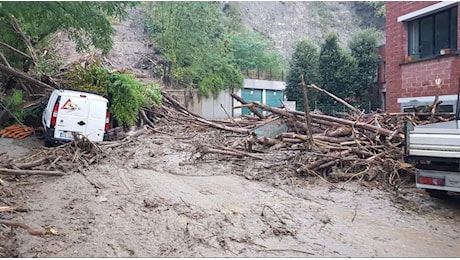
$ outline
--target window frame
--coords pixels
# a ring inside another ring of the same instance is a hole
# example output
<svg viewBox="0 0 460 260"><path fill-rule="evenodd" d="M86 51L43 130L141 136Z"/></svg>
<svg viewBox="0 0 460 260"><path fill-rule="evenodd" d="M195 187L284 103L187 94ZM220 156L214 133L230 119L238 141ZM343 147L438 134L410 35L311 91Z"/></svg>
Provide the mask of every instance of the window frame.
<svg viewBox="0 0 460 260"><path fill-rule="evenodd" d="M412 60L417 60L434 57L446 54L457 52L458 36L458 6L456 5L424 16L420 16L411 20L406 21L407 29L407 50L408 56L410 56ZM439 27L437 31L437 22L445 22L447 20L448 28L445 30L447 46L439 47L439 40L436 36L439 32ZM428 46L428 48L423 49L423 39L425 39L427 38L431 41ZM438 20L439 17L447 14L447 19ZM422 26L422 23L429 23L429 28Z"/></svg>

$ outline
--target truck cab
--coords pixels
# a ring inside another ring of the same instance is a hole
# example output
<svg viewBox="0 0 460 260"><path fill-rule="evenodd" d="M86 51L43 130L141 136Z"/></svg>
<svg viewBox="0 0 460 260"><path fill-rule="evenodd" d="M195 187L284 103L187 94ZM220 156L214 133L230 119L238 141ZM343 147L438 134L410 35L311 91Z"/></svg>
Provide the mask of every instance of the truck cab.
<svg viewBox="0 0 460 260"><path fill-rule="evenodd" d="M42 116L42 123L45 130L45 146L52 146L60 143L73 141L75 136L85 136L88 140L96 142L103 141L105 132L109 129L109 119L110 115L108 109L108 100L101 96L95 94L70 90L54 90L51 94Z"/></svg>

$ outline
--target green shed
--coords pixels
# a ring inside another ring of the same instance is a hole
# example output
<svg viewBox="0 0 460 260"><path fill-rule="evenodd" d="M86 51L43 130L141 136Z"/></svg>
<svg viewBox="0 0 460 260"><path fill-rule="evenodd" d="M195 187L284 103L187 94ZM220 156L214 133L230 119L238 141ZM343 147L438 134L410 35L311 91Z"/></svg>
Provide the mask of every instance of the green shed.
<svg viewBox="0 0 460 260"><path fill-rule="evenodd" d="M241 91L241 96L245 101L249 102L256 101L269 106L276 107L281 106L284 99L285 82L279 81L275 81L252 79L244 79L244 87ZM250 115L252 112L247 108L242 108L241 113L243 115Z"/></svg>
<svg viewBox="0 0 460 260"><path fill-rule="evenodd" d="M253 102L251 101L256 101L262 103L263 101L263 93L262 89L248 89L244 88L243 90L242 88L242 93L241 95L243 99L249 103ZM245 115L250 115L252 112L247 108L243 108L242 110L242 114Z"/></svg>

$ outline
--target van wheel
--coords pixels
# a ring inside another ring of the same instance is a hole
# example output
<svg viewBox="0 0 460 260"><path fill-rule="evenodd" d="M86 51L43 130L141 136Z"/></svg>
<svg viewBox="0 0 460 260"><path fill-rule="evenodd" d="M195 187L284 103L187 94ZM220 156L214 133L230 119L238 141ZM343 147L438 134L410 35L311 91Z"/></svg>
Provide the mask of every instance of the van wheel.
<svg viewBox="0 0 460 260"><path fill-rule="evenodd" d="M47 147L53 147L54 145L54 143L50 141L45 138L44 141L44 146Z"/></svg>
<svg viewBox="0 0 460 260"><path fill-rule="evenodd" d="M442 190L426 189L426 190L428 193L430 197L441 199L444 199L448 197L447 192L447 191Z"/></svg>

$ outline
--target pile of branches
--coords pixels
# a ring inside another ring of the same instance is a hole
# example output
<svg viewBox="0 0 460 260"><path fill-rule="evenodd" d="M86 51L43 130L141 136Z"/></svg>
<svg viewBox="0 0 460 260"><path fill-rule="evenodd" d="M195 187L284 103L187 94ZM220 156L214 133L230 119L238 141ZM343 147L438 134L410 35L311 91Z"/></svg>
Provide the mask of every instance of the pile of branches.
<svg viewBox="0 0 460 260"><path fill-rule="evenodd" d="M113 147L122 144L118 142L114 143L108 142L101 144L94 143L84 137L80 137L71 142L54 147L49 148L41 147L38 152L32 154L32 155L14 160L8 157L7 153L0 154L1 161L0 164L0 174L12 176L31 175L63 176L63 175L74 172L82 172L91 165L97 163L108 156L108 151Z"/></svg>
<svg viewBox="0 0 460 260"><path fill-rule="evenodd" d="M317 111L308 113L272 107L256 102L247 102L235 94L231 95L243 105L238 107L246 107L252 110L255 116L245 116L238 120L233 119L223 120L208 120L192 113L166 93L162 93L164 97L164 104L160 107L153 107L143 113L146 120L151 122L154 128L157 121L175 121L203 127L212 127L232 134L233 139L215 144L208 144L202 141L195 142L197 153L202 154L195 160L203 160L204 155L214 154L212 161L216 161L216 155L223 161L232 158L263 161L265 169L272 169L274 173L282 170L293 173L299 176L317 176L330 182L347 181L355 179L385 183L397 188L404 181L413 182L414 169L412 165L405 163L403 159L404 135L404 121L410 121L415 125L438 121L446 121L454 119L454 114L438 114L434 115L429 113L385 113L377 112L366 114L356 109L348 113L342 113L340 117L325 115ZM272 137L257 135L255 130L261 126L270 124L276 120L287 126L287 130Z"/></svg>

